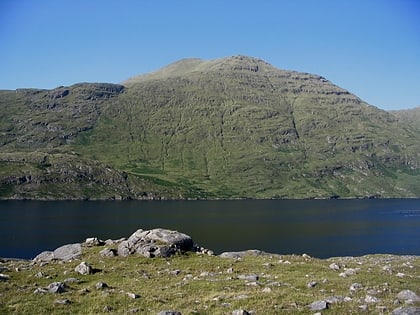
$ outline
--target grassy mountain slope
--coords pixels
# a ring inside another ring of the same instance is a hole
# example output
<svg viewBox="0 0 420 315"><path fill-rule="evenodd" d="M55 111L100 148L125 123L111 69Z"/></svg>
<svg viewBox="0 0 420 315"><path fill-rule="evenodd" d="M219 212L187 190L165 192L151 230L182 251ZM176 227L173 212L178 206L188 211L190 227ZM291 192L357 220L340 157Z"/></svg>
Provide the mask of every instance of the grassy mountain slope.
<svg viewBox="0 0 420 315"><path fill-rule="evenodd" d="M401 124L408 124L417 129L418 132L420 132L420 106L418 106L418 107L410 109L400 110L396 110L390 111L390 113L397 117Z"/></svg>
<svg viewBox="0 0 420 315"><path fill-rule="evenodd" d="M113 196L139 198L147 196L176 198L195 197L305 198L326 197L420 197L419 170L420 135L413 122L403 123L393 115L369 105L347 91L334 85L321 76L277 69L262 60L243 56L236 56L217 60L184 59L152 73L129 79L121 85L99 84L83 84L49 91L27 90L1 92L0 97L2 115L0 121L1 140L0 157L7 166L0 176L4 184L6 177L17 172L4 156L17 153L32 155L34 151L62 155L98 170L109 169L125 179L111 185L113 174L104 181L95 182L97 175L92 175L87 183L105 189L106 193L99 191L92 197L109 198ZM21 196L19 184L9 183L7 189L3 188L3 197ZM74 182L76 186L86 186L86 176L78 174ZM85 191L83 198L91 198L90 193ZM66 194L63 187L61 198Z"/></svg>

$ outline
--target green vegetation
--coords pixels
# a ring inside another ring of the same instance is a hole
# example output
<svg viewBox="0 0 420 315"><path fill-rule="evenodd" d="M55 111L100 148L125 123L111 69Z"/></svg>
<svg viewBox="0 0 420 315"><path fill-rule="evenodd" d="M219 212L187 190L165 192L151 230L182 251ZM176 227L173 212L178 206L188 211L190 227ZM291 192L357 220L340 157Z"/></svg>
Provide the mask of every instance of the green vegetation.
<svg viewBox="0 0 420 315"><path fill-rule="evenodd" d="M279 70L261 60L242 56L207 61L196 59L182 60L153 73L133 78L121 85L105 84L81 84L49 90L34 90L0 91L0 161L4 167L0 172L0 198L124 198L313 198L420 197L419 172L420 133L415 119L403 119L395 113L388 113L367 104L355 96L317 75ZM77 163L95 169L92 177L73 169ZM51 182L56 183L56 193L42 193ZM50 169L59 169L59 180L51 174ZM66 191L67 182L73 183L74 193ZM51 161L42 162L43 158L57 161L61 159L59 165ZM105 174L121 178L115 182ZM95 174L107 177L98 181Z"/></svg>
<svg viewBox="0 0 420 315"><path fill-rule="evenodd" d="M85 247L82 259L66 262L33 263L29 261L0 259L0 270L8 279L0 282L0 313L5 314L101 314L106 313L125 314L129 313L156 314L160 311L170 309L179 311L183 314L231 314L234 309L244 309L260 314L314 314L307 306L314 301L336 299L322 314L359 314L362 305L366 305L365 314L377 314L383 310L386 314L399 306L394 304L398 293L403 290L417 291L420 274L420 257L378 255L350 258L334 258L323 260L302 256L246 256L238 260L190 253L166 259L158 258L146 258L135 255L127 257L102 257L98 254L102 247ZM38 289L46 287L53 282L66 282L66 293L34 293ZM88 262L97 272L89 275L80 275L73 270L82 260ZM96 284L102 281L109 287L97 289ZM356 282L362 286L353 291L349 289ZM334 262L341 268L336 271L329 266ZM366 302L368 296L376 298L377 302ZM136 298L130 297L128 293L137 294ZM307 285L314 280L312 287ZM251 276L258 276L256 281Z"/></svg>

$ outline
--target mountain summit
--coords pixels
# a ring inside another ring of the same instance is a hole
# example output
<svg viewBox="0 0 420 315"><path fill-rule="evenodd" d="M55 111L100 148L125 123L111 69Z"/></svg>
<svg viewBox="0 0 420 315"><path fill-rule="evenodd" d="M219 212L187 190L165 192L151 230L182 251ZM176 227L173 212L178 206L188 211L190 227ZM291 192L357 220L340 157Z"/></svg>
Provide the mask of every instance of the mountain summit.
<svg viewBox="0 0 420 315"><path fill-rule="evenodd" d="M154 72L129 79L120 85L106 84L81 84L49 90L0 91L0 144L0 160L4 167L0 170L1 197L10 198L241 198L416 197L420 195L418 162L420 137L415 126L364 102L356 96L330 82L322 76L278 69L260 59L244 56L234 56L215 60L183 59Z"/></svg>

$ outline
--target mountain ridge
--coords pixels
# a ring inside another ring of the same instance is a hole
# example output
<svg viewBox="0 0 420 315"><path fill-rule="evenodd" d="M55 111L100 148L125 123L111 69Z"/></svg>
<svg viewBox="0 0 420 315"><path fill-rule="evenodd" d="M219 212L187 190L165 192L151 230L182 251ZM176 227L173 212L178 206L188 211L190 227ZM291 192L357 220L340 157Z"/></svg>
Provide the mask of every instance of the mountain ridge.
<svg viewBox="0 0 420 315"><path fill-rule="evenodd" d="M73 178L75 186L93 185L100 191L96 197L87 188L82 198L183 198L245 198L418 197L420 193L418 182L419 135L413 122L402 122L398 117L368 104L356 96L318 75L278 69L260 59L240 55L206 61L196 58L183 59L151 73L131 78L119 85L108 84L83 84L49 90L2 92L0 102L5 117L17 121L15 125L0 120L0 157L19 151L33 149L53 155L59 152L74 162L74 152L84 161L95 161L95 167L114 169L125 179L123 190L109 180L96 182L92 175L88 180L80 174ZM2 198L18 197L25 192L24 184L8 184ZM10 174L3 171L0 178L5 183ZM40 198L35 191L24 196ZM7 159L2 158L3 163L13 170Z"/></svg>

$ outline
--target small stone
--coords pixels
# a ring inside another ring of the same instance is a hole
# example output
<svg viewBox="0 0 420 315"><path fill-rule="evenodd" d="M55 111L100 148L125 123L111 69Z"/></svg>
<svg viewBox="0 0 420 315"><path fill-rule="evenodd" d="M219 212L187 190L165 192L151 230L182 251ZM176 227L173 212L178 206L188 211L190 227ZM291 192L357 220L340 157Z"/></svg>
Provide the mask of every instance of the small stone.
<svg viewBox="0 0 420 315"><path fill-rule="evenodd" d="M80 274L85 275L91 274L93 273L93 269L92 268L89 264L85 262L81 262L78 266L76 266L74 270Z"/></svg>
<svg viewBox="0 0 420 315"><path fill-rule="evenodd" d="M311 311L319 311L324 310L329 308L329 304L328 302L324 300L319 300L321 301L317 301L313 302L309 305L308 306Z"/></svg>
<svg viewBox="0 0 420 315"><path fill-rule="evenodd" d="M258 281L259 278L258 275L252 274L250 275L239 275L238 278L239 279L248 281L253 282Z"/></svg>
<svg viewBox="0 0 420 315"><path fill-rule="evenodd" d="M38 288L34 290L35 295L36 294L41 293L48 293L48 290L44 288Z"/></svg>
<svg viewBox="0 0 420 315"><path fill-rule="evenodd" d="M233 268L228 268L226 272L229 273L233 273L234 269L233 271Z"/></svg>
<svg viewBox="0 0 420 315"><path fill-rule="evenodd" d="M376 297L368 295L366 295L364 301L367 303L377 303L381 300Z"/></svg>
<svg viewBox="0 0 420 315"><path fill-rule="evenodd" d="M340 266L336 263L331 263L329 266L329 268L335 270L339 270L340 268Z"/></svg>
<svg viewBox="0 0 420 315"><path fill-rule="evenodd" d="M0 281L3 281L10 280L10 276L9 275L1 274L0 275Z"/></svg>
<svg viewBox="0 0 420 315"><path fill-rule="evenodd" d="M307 288L315 288L313 287L317 286L318 283L316 281L312 281L307 284Z"/></svg>
<svg viewBox="0 0 420 315"><path fill-rule="evenodd" d="M232 311L232 315L249 315L251 314L247 311L242 309L240 309Z"/></svg>
<svg viewBox="0 0 420 315"><path fill-rule="evenodd" d="M163 311L161 311L156 315L183 315L180 312L171 310L167 310Z"/></svg>
<svg viewBox="0 0 420 315"><path fill-rule="evenodd" d="M363 288L363 285L360 283L353 283L350 287L350 291L353 291L354 292L359 290Z"/></svg>
<svg viewBox="0 0 420 315"><path fill-rule="evenodd" d="M268 287L266 287L261 291L264 293L271 293L272 291L272 289Z"/></svg>
<svg viewBox="0 0 420 315"><path fill-rule="evenodd" d="M66 292L66 287L65 283L61 282L54 282L50 284L49 284L47 288L46 288L49 293L62 293Z"/></svg>
<svg viewBox="0 0 420 315"><path fill-rule="evenodd" d="M86 239L84 244L87 246L91 247L94 246L101 246L105 244L105 242L101 240L96 237L91 237Z"/></svg>
<svg viewBox="0 0 420 315"><path fill-rule="evenodd" d="M105 248L103 249L98 253L103 257L113 257L117 256L117 253L115 249Z"/></svg>
<svg viewBox="0 0 420 315"><path fill-rule="evenodd" d="M85 288L81 289L78 291L78 292L83 295L88 294L90 292L89 289Z"/></svg>
<svg viewBox="0 0 420 315"><path fill-rule="evenodd" d="M108 288L108 286L105 282L99 281L101 282L96 283L95 288L98 290L106 288Z"/></svg>
<svg viewBox="0 0 420 315"><path fill-rule="evenodd" d="M405 277L405 274L400 272L396 274L396 276L401 278Z"/></svg>
<svg viewBox="0 0 420 315"><path fill-rule="evenodd" d="M136 299L140 297L140 295L134 293L128 292L127 291L127 296L133 299Z"/></svg>
<svg viewBox="0 0 420 315"><path fill-rule="evenodd" d="M391 274L392 274L392 267L389 265L385 265L382 269L382 270L387 272Z"/></svg>
<svg viewBox="0 0 420 315"><path fill-rule="evenodd" d="M310 259L311 257L311 256L305 253L301 255L303 256L302 257L306 259Z"/></svg>
<svg viewBox="0 0 420 315"><path fill-rule="evenodd" d="M112 312L113 309L111 309L113 308L109 306L105 306L104 305L103 312Z"/></svg>
<svg viewBox="0 0 420 315"><path fill-rule="evenodd" d="M55 304L58 304L65 305L73 303L68 299L62 299L58 300L55 300Z"/></svg>
<svg viewBox="0 0 420 315"><path fill-rule="evenodd" d="M67 284L68 283L76 283L80 282L80 280L76 278L68 278L63 281L63 282Z"/></svg>
<svg viewBox="0 0 420 315"><path fill-rule="evenodd" d="M347 270L346 268L344 272L347 276L352 275L358 274L356 273L361 269L357 268L353 269L354 268L347 268Z"/></svg>
<svg viewBox="0 0 420 315"><path fill-rule="evenodd" d="M362 311L367 311L368 310L368 306L366 305L360 305L358 308Z"/></svg>

